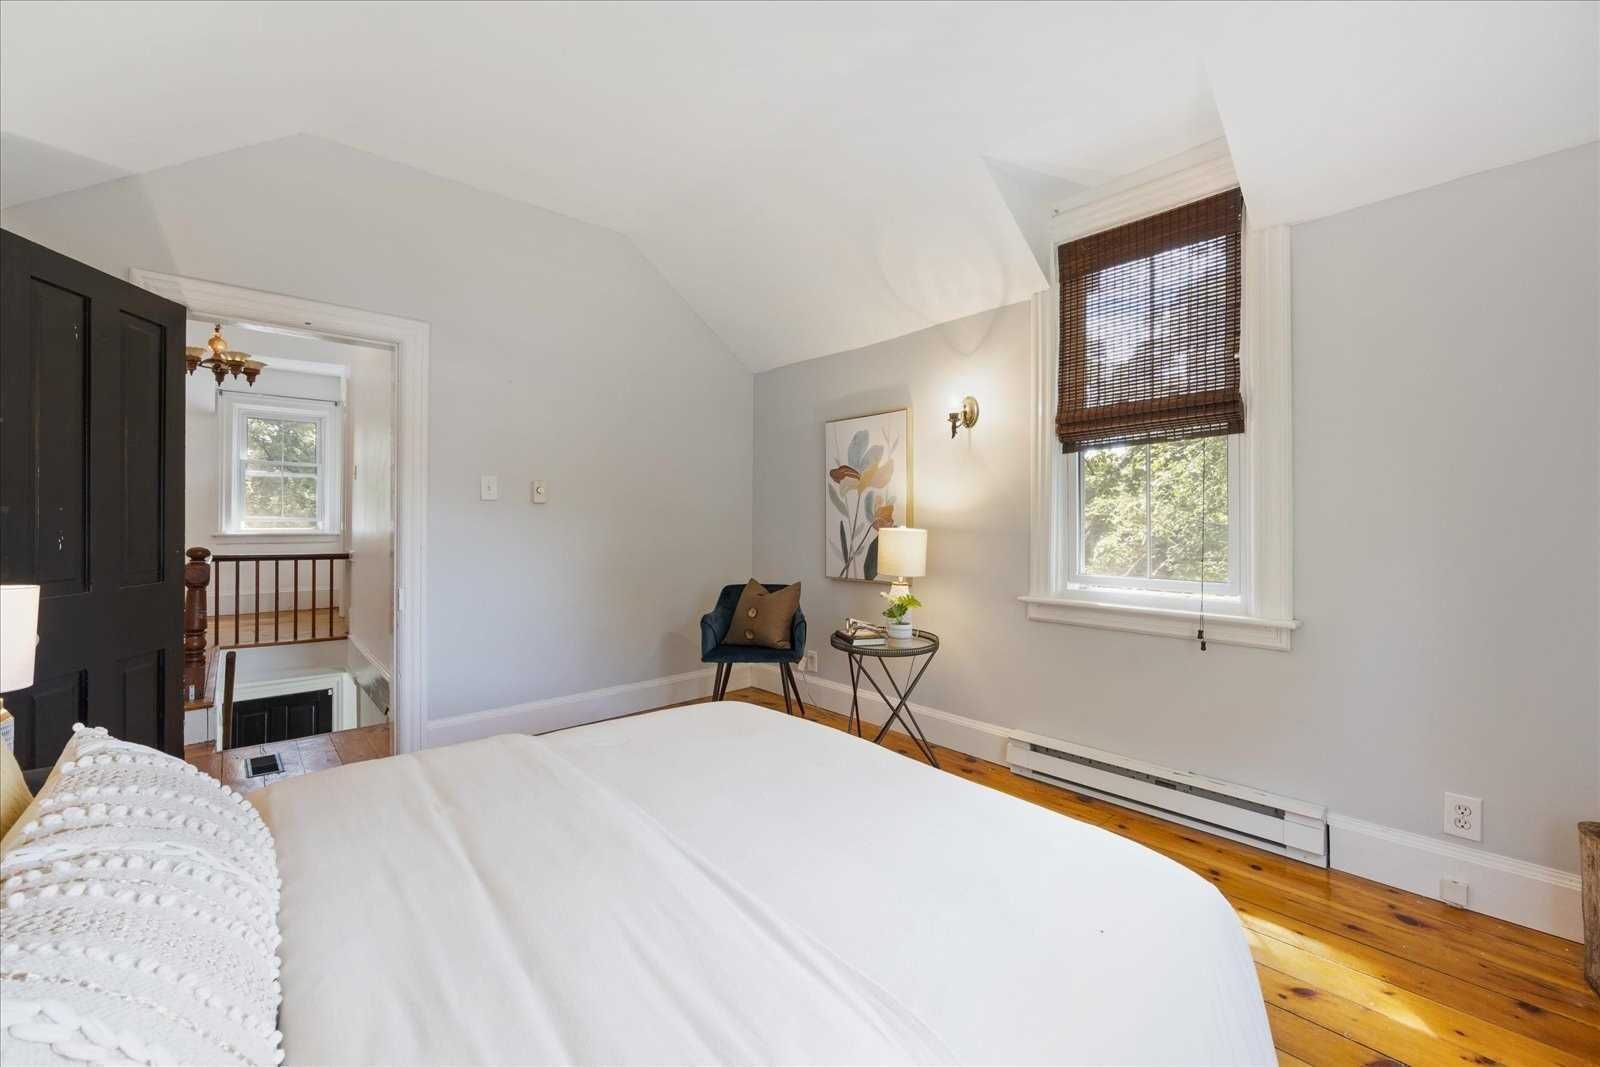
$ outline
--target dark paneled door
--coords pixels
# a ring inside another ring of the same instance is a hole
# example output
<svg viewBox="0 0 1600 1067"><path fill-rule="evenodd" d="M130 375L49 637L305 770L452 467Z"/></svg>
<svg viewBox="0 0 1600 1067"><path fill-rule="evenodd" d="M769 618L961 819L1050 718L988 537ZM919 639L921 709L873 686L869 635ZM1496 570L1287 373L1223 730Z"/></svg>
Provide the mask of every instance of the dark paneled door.
<svg viewBox="0 0 1600 1067"><path fill-rule="evenodd" d="M332 731L333 690L327 689L240 701L234 704L233 748L296 739Z"/></svg>
<svg viewBox="0 0 1600 1067"><path fill-rule="evenodd" d="M77 721L106 727L121 738L181 753L184 369L184 307L7 232L0 230L0 582L41 585L39 640L33 687L4 697L16 720L16 754L23 769L51 766Z"/></svg>

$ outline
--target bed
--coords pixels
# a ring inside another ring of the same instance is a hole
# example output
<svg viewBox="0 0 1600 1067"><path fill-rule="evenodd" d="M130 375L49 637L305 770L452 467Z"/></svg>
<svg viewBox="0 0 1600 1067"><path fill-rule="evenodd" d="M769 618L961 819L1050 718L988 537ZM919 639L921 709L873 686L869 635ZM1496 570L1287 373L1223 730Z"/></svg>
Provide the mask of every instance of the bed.
<svg viewBox="0 0 1600 1067"><path fill-rule="evenodd" d="M292 1063L1275 1063L1256 975L1236 915L1211 884L1142 846L815 724L736 702L715 702L614 720L539 738L510 735L284 780L251 797L275 837L281 889L282 1048Z"/></svg>

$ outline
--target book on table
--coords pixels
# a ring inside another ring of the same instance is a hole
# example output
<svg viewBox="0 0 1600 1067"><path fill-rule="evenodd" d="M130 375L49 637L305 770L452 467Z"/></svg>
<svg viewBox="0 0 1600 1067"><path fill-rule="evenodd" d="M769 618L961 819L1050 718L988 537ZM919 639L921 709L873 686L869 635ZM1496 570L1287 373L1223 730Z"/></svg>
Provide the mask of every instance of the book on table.
<svg viewBox="0 0 1600 1067"><path fill-rule="evenodd" d="M880 647L886 645L886 632L880 628L856 619L850 618L836 634L855 647Z"/></svg>

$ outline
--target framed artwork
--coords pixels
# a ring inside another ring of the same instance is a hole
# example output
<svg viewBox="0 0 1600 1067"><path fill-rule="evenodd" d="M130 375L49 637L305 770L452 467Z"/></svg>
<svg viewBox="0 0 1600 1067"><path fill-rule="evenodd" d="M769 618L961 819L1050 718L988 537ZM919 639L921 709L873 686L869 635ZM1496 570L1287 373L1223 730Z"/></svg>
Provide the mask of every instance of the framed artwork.
<svg viewBox="0 0 1600 1067"><path fill-rule="evenodd" d="M910 469L910 410L903 408L824 423L824 486L827 503L824 509L825 573L832 579L889 582L889 576L880 577L877 570L877 531L883 527L911 524Z"/></svg>

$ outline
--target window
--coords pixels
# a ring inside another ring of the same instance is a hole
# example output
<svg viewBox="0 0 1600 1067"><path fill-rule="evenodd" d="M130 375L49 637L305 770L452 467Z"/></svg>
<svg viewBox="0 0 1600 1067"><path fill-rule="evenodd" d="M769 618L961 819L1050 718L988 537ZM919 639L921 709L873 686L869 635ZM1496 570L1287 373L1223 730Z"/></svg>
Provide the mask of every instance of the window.
<svg viewBox="0 0 1600 1067"><path fill-rule="evenodd" d="M1191 639L1203 625L1207 641L1287 651L1297 622L1292 617L1292 441L1291 426L1288 227L1246 230L1242 196L1225 145L1218 141L1154 168L1083 193L1058 207L1051 220L1056 287L1035 298L1034 377L1036 423L1029 590L1021 598L1030 620Z"/></svg>
<svg viewBox="0 0 1600 1067"><path fill-rule="evenodd" d="M222 533L233 535L328 535L340 533L338 406L328 401L279 399L266 402L224 394L219 403L223 436Z"/></svg>
<svg viewBox="0 0 1600 1067"><path fill-rule="evenodd" d="M1089 449L1076 454L1076 493L1070 581L1074 586L1148 590L1168 594L1237 597L1239 586L1232 517L1237 497L1236 449L1227 436Z"/></svg>
<svg viewBox="0 0 1600 1067"><path fill-rule="evenodd" d="M1060 334L1056 433L1071 468L1071 492L1062 495L1070 587L1136 590L1167 597L1237 596L1239 586L1234 558L1235 449L1228 442L1245 427L1238 356L1242 200L1237 188L1059 246Z"/></svg>

